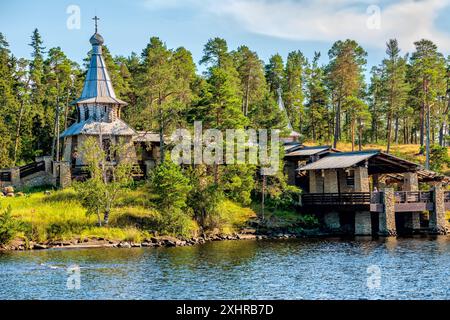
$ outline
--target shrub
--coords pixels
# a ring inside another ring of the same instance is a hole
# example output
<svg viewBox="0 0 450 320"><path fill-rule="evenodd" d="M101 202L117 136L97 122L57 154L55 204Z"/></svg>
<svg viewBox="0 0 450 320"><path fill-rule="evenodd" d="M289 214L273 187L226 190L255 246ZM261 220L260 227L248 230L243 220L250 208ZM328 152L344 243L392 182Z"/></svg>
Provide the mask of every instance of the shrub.
<svg viewBox="0 0 450 320"><path fill-rule="evenodd" d="M22 231L22 223L18 220L12 216L12 210L10 205L6 210L0 214L0 244L4 245L9 243L16 236L18 232Z"/></svg>
<svg viewBox="0 0 450 320"><path fill-rule="evenodd" d="M160 227L162 232L184 236L188 235L195 224L192 220L187 205L187 197L192 188L189 180L178 165L167 159L154 170L150 178L150 193L156 195L155 203L161 214Z"/></svg>
<svg viewBox="0 0 450 320"><path fill-rule="evenodd" d="M448 164L450 161L448 154L448 152L447 147L442 147L438 145L432 145L430 149L430 169L434 171L441 171L444 165L444 164Z"/></svg>
<svg viewBox="0 0 450 320"><path fill-rule="evenodd" d="M151 192L157 196L156 203L159 209L163 211L167 211L173 209L180 209L186 207L187 195L191 189L190 182L178 165L168 159L157 166L152 173L150 180L151 184L150 185Z"/></svg>
<svg viewBox="0 0 450 320"><path fill-rule="evenodd" d="M210 222L211 227L215 227L219 229L222 233L231 233L236 231L245 226L248 220L252 218L256 217L256 213L252 209L248 208L241 207L240 205L229 200L225 200L220 202L217 208L218 215L210 217Z"/></svg>
<svg viewBox="0 0 450 320"><path fill-rule="evenodd" d="M270 193L266 203L269 208L285 209L289 209L293 208L297 204L299 199L300 191L297 187L288 185L284 185L282 191L278 193L274 194L273 192L271 195Z"/></svg>

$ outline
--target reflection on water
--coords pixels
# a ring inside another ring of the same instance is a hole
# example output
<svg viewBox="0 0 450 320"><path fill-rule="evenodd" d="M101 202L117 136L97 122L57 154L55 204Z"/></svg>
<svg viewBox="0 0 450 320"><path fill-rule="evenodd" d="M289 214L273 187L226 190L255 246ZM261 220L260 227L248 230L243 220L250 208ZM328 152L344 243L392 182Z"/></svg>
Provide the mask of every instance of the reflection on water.
<svg viewBox="0 0 450 320"><path fill-rule="evenodd" d="M350 240L330 239L322 240L234 241L214 242L199 246L172 248L57 250L30 252L13 252L0 254L0 299L7 299L450 299L450 237L429 238L391 238L375 241L364 239ZM67 276L66 267L76 264L81 267L81 290L70 290L66 288ZM377 266L381 271L379 288L368 289L367 283L369 266Z"/></svg>

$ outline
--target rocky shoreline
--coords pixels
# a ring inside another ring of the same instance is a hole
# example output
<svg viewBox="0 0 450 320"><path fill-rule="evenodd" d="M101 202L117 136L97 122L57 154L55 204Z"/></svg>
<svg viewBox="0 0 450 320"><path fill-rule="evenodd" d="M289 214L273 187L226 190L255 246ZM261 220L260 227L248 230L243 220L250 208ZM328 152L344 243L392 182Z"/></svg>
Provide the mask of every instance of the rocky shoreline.
<svg viewBox="0 0 450 320"><path fill-rule="evenodd" d="M77 238L65 241L53 241L42 243L29 242L22 240L14 240L9 245L0 247L0 251L21 251L36 250L59 249L72 249L95 248L116 248L169 247L191 246L204 244L208 242L217 241L257 240L276 239L304 238L326 236L315 230L310 230L312 231L300 234L284 233L278 233L258 234L254 231L249 231L242 233L226 234L204 235L187 239L183 239L170 236L157 236L145 239L141 242L123 241L118 241L101 238L87 238L83 239Z"/></svg>

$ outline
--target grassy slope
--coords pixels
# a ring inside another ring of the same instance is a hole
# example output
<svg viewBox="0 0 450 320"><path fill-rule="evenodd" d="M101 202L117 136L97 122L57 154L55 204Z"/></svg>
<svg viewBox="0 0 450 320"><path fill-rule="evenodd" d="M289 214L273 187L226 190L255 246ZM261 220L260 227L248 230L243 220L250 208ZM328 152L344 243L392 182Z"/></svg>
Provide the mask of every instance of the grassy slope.
<svg viewBox="0 0 450 320"><path fill-rule="evenodd" d="M71 189L55 192L48 196L41 192L31 193L23 197L7 198L0 198L0 210L11 205L14 215L27 224L31 230L27 233L29 240L44 242L48 240L69 240L73 238L85 238L100 237L110 240L139 242L144 238L153 235L158 228L160 213L152 207L148 194L142 188L126 193L119 201L119 205L111 214L109 227L96 227L97 216L86 216L85 211L78 202L76 193ZM232 233L243 227L248 219L256 215L251 209L242 207L230 201L226 201L219 206L220 218L220 231L224 233ZM199 229L194 220L191 221L193 235Z"/></svg>

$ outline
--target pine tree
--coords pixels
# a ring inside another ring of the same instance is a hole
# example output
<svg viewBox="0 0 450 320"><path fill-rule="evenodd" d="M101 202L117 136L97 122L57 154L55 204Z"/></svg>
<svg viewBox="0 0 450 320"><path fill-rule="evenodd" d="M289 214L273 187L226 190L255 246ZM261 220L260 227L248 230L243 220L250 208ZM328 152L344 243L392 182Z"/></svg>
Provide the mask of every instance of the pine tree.
<svg viewBox="0 0 450 320"><path fill-rule="evenodd" d="M299 51L289 52L285 69L285 77L283 89L283 96L286 109L293 128L299 132L302 132L302 120L304 117L304 110L303 106L304 100L303 85L304 87L305 68L307 61L302 52Z"/></svg>
<svg viewBox="0 0 450 320"><path fill-rule="evenodd" d="M411 64L411 86L414 90L416 94L416 106L419 112L420 144L422 148L425 144L425 137L431 141L431 119L433 110L436 106L438 100L446 96L446 66L444 57L437 50L437 46L430 40L423 39L415 42L416 50L412 55L410 60ZM429 164L429 149L430 143L427 143L427 167Z"/></svg>
<svg viewBox="0 0 450 320"><path fill-rule="evenodd" d="M33 111L33 115L32 136L34 137L34 141L33 145L34 155L42 155L45 153L50 152L49 147L50 146L49 139L52 135L53 119L48 113L44 104L46 90L44 78L44 50L43 41L38 29L35 29L32 34L30 46L32 47L32 59L30 63L31 92L30 99L31 108Z"/></svg>
<svg viewBox="0 0 450 320"><path fill-rule="evenodd" d="M283 81L284 77L284 64L281 55L277 54L271 56L268 63L265 68L265 72L266 78L270 91L275 98L278 94L278 90L282 88Z"/></svg>
<svg viewBox="0 0 450 320"><path fill-rule="evenodd" d="M241 87L241 91L243 94L242 103L243 115L248 116L251 106L263 99L266 89L266 84L264 74L263 64L256 53L251 51L247 46L240 46L233 54L235 65L239 75Z"/></svg>
<svg viewBox="0 0 450 320"><path fill-rule="evenodd" d="M331 123L332 117L328 109L329 98L325 82L325 77L324 68L318 65L318 62L320 58L320 53L316 51L312 62L308 67L306 72L307 76L306 81L306 94L307 102L305 106L306 108L306 130L308 137L312 139L312 141L321 140L330 140L330 136L328 136L329 130L327 130L327 126Z"/></svg>
<svg viewBox="0 0 450 320"><path fill-rule="evenodd" d="M342 116L341 112L344 101L351 96L359 96L363 85L363 72L367 54L362 47L359 46L357 42L348 39L344 41L338 41L334 43L328 54L330 59L327 72L329 85L332 92L332 99L335 109L334 137L333 146L336 147L338 142L341 138L342 134L341 132L342 128L341 121Z"/></svg>
<svg viewBox="0 0 450 320"><path fill-rule="evenodd" d="M14 134L14 129L17 124L16 118L18 107L18 102L14 90L14 61L10 54L9 45L1 32L0 34L0 111L1 115L0 120L0 168L6 167L12 165L13 149L12 137Z"/></svg>
<svg viewBox="0 0 450 320"><path fill-rule="evenodd" d="M140 79L142 88L142 92L140 98L148 111L150 116L147 120L150 126L145 129L152 129L156 127L160 137L160 159L162 163L165 160L164 147L164 138L171 126L176 125L191 99L191 84L195 76L195 67L193 63L191 55L185 49L180 48L175 51L169 50L163 42L158 38L152 37L149 43L143 53L143 65L144 71Z"/></svg>
<svg viewBox="0 0 450 320"><path fill-rule="evenodd" d="M371 70L371 75L368 98L369 102L369 109L372 116L371 131L371 135L370 133L372 143L378 143L378 139L380 135L380 131L382 127L383 121L382 115L385 113L383 112L384 106L384 97L382 77L383 70L382 67L374 66Z"/></svg>

